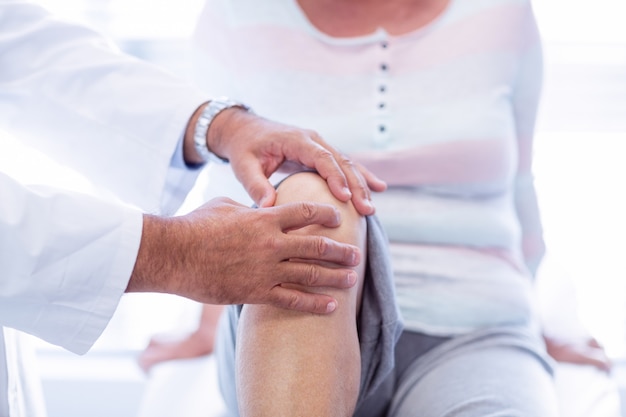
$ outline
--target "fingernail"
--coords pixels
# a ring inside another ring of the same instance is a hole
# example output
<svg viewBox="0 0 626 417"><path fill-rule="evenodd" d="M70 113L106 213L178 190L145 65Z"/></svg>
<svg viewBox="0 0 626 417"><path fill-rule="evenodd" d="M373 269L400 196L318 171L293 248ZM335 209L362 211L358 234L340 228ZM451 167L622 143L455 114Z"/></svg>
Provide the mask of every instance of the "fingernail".
<svg viewBox="0 0 626 417"><path fill-rule="evenodd" d="M355 266L359 264L360 260L360 258L358 250L356 251L354 251L351 256L351 265L353 265Z"/></svg>
<svg viewBox="0 0 626 417"><path fill-rule="evenodd" d="M333 209L335 209L336 223L338 225L342 224L341 223L341 215L340 211L336 208Z"/></svg>
<svg viewBox="0 0 626 417"><path fill-rule="evenodd" d="M348 187L344 187L342 190L343 194L350 198L352 197L352 194L349 188Z"/></svg>
<svg viewBox="0 0 626 417"><path fill-rule="evenodd" d="M352 271L350 271L346 276L346 284L350 287L351 287L356 284L357 279L357 275L356 272Z"/></svg>
<svg viewBox="0 0 626 417"><path fill-rule="evenodd" d="M337 303L334 301L327 303L327 305L326 312L329 313L333 312L336 308L337 307Z"/></svg>

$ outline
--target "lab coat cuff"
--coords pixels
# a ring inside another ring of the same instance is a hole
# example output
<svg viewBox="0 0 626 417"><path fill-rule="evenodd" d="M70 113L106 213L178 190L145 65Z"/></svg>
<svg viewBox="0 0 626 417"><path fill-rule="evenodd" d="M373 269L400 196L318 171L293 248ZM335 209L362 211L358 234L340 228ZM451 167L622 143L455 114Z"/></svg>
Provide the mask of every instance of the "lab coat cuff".
<svg viewBox="0 0 626 417"><path fill-rule="evenodd" d="M135 209L128 208L119 227L116 240L115 252L111 258L110 268L107 272L109 278L105 282L99 291L93 304L93 308L86 318L83 324L72 339L69 346L63 346L76 354L84 354L91 348L104 331L113 316L126 289L134 268L140 245L143 225L143 214Z"/></svg>
<svg viewBox="0 0 626 417"><path fill-rule="evenodd" d="M187 196L189 191L195 184L200 173L205 164L195 165L189 165L184 161L183 152L183 137L182 134L170 162L170 165L165 178L165 191L163 194L161 205L163 213L167 215L175 214Z"/></svg>

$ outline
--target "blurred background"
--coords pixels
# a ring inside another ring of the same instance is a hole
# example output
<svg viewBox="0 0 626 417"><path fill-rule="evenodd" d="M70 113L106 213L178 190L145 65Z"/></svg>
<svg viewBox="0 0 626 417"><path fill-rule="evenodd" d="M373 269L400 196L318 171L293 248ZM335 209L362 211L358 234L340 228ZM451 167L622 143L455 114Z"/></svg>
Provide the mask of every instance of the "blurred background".
<svg viewBox="0 0 626 417"><path fill-rule="evenodd" d="M613 375L622 392L626 391L626 198L626 92L626 2L622 0L535 0L534 6L545 46L545 83L537 130L535 154L535 175L549 253L541 276L559 277L571 284L577 300L577 313L581 322L604 346L616 365ZM116 315L95 347L85 356L79 357L39 341L37 348L50 417L107 416L136 416L145 387L146 377L136 365L135 359L153 334L166 331L187 332L197 323L198 306L172 295L126 295ZM90 24L109 36L126 52L156 63L186 79L191 77L188 40L203 0L46 0L41 2L58 14ZM93 193L89 181L30 150L28 159L10 157L22 145L0 130L0 164L4 170L26 182L49 183ZM562 307L559 291L553 291L553 296L544 299L549 314L556 316ZM198 205L199 194L192 194L182 211Z"/></svg>

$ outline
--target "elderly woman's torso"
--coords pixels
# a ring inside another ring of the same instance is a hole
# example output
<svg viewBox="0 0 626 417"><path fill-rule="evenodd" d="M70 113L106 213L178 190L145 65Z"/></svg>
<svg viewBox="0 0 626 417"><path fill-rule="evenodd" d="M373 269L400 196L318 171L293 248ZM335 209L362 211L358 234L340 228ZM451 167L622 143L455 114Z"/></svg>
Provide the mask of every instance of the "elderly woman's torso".
<svg viewBox="0 0 626 417"><path fill-rule="evenodd" d="M210 94L234 96L252 105L260 115L316 130L328 141L353 157L361 155L383 179L389 180L390 190L375 196L377 212L391 238L399 300L409 328L444 334L463 332L481 325L525 322L530 315L530 280L522 261L520 224L514 204L519 155L518 137L531 133L535 104L531 95L536 88L533 70L537 39L532 30L532 14L527 0L458 0L410 2L416 13L406 16L381 13L382 21L370 20L360 8L386 7L387 2L372 2L277 0L262 3L251 0L212 0L212 6L206 9L196 36L199 55L199 78ZM217 178L216 185L224 184L224 178ZM430 6L418 10L416 3Z"/></svg>

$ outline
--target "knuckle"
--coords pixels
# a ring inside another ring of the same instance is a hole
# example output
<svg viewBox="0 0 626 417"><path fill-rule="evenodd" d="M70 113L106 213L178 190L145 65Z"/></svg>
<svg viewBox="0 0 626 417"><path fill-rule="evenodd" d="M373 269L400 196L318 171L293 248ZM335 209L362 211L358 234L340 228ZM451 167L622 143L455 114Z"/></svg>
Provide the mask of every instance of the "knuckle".
<svg viewBox="0 0 626 417"><path fill-rule="evenodd" d="M320 144L318 144L316 151L316 158L320 159L324 159L330 161L334 161L335 159L335 155L326 147Z"/></svg>
<svg viewBox="0 0 626 417"><path fill-rule="evenodd" d="M342 168L351 170L355 170L357 169L355 163L345 155L342 154L337 156L337 159Z"/></svg>
<svg viewBox="0 0 626 417"><path fill-rule="evenodd" d="M324 158L329 160L335 160L335 155L329 150L325 148L321 148L323 149L320 149L320 158Z"/></svg>
<svg viewBox="0 0 626 417"><path fill-rule="evenodd" d="M318 285L321 279L320 268L319 268L312 264L308 264L308 271L307 275L306 284L307 285L312 287Z"/></svg>
<svg viewBox="0 0 626 417"><path fill-rule="evenodd" d="M302 300L300 296L296 293L291 293L286 300L285 306L289 309L294 310L298 310L301 308L302 304Z"/></svg>
<svg viewBox="0 0 626 417"><path fill-rule="evenodd" d="M321 138L321 137L318 132L312 129L305 129L303 130L306 135L315 140Z"/></svg>
<svg viewBox="0 0 626 417"><path fill-rule="evenodd" d="M318 207L313 204L305 202L301 202L299 208L302 218L308 221L315 219L318 213Z"/></svg>
<svg viewBox="0 0 626 417"><path fill-rule="evenodd" d="M267 236L266 234L264 241L264 247L268 249L272 252L275 252L280 251L281 247L281 241L279 238L278 240L276 236L271 235Z"/></svg>
<svg viewBox="0 0 626 417"><path fill-rule="evenodd" d="M327 238L321 237L320 237L317 242L317 252L319 256L323 256L327 254L329 252L330 248L330 243Z"/></svg>

